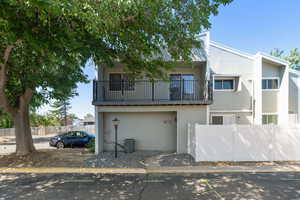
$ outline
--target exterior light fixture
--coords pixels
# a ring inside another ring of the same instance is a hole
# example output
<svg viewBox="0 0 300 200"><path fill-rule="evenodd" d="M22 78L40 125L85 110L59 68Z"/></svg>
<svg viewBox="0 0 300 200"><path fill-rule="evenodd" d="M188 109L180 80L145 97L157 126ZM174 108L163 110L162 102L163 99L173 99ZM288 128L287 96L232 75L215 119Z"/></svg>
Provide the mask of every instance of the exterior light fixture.
<svg viewBox="0 0 300 200"><path fill-rule="evenodd" d="M115 129L115 157L116 159L118 155L116 154L118 154L117 151L117 143L118 137L117 133L119 124L120 124L120 120L117 118L116 118L112 120L113 125Z"/></svg>

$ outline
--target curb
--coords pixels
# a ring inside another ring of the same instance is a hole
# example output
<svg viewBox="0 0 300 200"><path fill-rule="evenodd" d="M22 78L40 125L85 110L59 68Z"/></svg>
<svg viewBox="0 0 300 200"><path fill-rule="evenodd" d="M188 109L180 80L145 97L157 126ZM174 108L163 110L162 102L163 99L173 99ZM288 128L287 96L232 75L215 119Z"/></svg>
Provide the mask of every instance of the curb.
<svg viewBox="0 0 300 200"><path fill-rule="evenodd" d="M208 174L217 173L215 174L224 173L292 173L290 172L299 173L300 169L285 169L263 170L264 169L258 170L254 170L246 169L242 170L238 169L215 169L211 170L207 169L154 169L132 168L0 168L0 174L16 174L21 173L26 174L30 173L37 174L63 174L67 173L76 174Z"/></svg>
<svg viewBox="0 0 300 200"><path fill-rule="evenodd" d="M141 168L0 168L0 173L25 173L50 174L52 173L57 174L67 173L80 174L146 174L146 170Z"/></svg>

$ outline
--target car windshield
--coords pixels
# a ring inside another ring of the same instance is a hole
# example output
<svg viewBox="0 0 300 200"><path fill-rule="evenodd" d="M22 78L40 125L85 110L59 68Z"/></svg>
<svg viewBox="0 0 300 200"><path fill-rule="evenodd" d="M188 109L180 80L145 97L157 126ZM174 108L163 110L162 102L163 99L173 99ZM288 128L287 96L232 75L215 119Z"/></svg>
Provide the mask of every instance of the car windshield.
<svg viewBox="0 0 300 200"><path fill-rule="evenodd" d="M93 137L93 134L86 132L83 133L86 134L88 136Z"/></svg>

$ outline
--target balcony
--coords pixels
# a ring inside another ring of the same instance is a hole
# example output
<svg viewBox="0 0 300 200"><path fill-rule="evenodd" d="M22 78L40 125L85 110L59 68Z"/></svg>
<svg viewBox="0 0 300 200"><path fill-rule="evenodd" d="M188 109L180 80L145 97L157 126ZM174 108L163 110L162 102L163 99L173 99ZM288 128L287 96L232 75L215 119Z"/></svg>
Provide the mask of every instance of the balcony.
<svg viewBox="0 0 300 200"><path fill-rule="evenodd" d="M128 81L103 81L93 80L93 105L101 106L108 105L106 106L117 105L207 105L212 104L213 100L212 87L211 81L203 80L183 80L161 81L161 80L152 82L148 80Z"/></svg>

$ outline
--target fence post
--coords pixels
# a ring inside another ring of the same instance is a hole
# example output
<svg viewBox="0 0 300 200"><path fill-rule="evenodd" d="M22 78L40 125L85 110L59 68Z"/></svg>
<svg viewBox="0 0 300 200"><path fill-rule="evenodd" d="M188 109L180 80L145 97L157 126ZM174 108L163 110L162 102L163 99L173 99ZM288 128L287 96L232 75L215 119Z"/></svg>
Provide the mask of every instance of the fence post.
<svg viewBox="0 0 300 200"><path fill-rule="evenodd" d="M187 133L187 138L188 136L187 141L187 150L188 154L191 154L191 140L190 142L191 138L191 125L189 122L187 125L188 130Z"/></svg>

